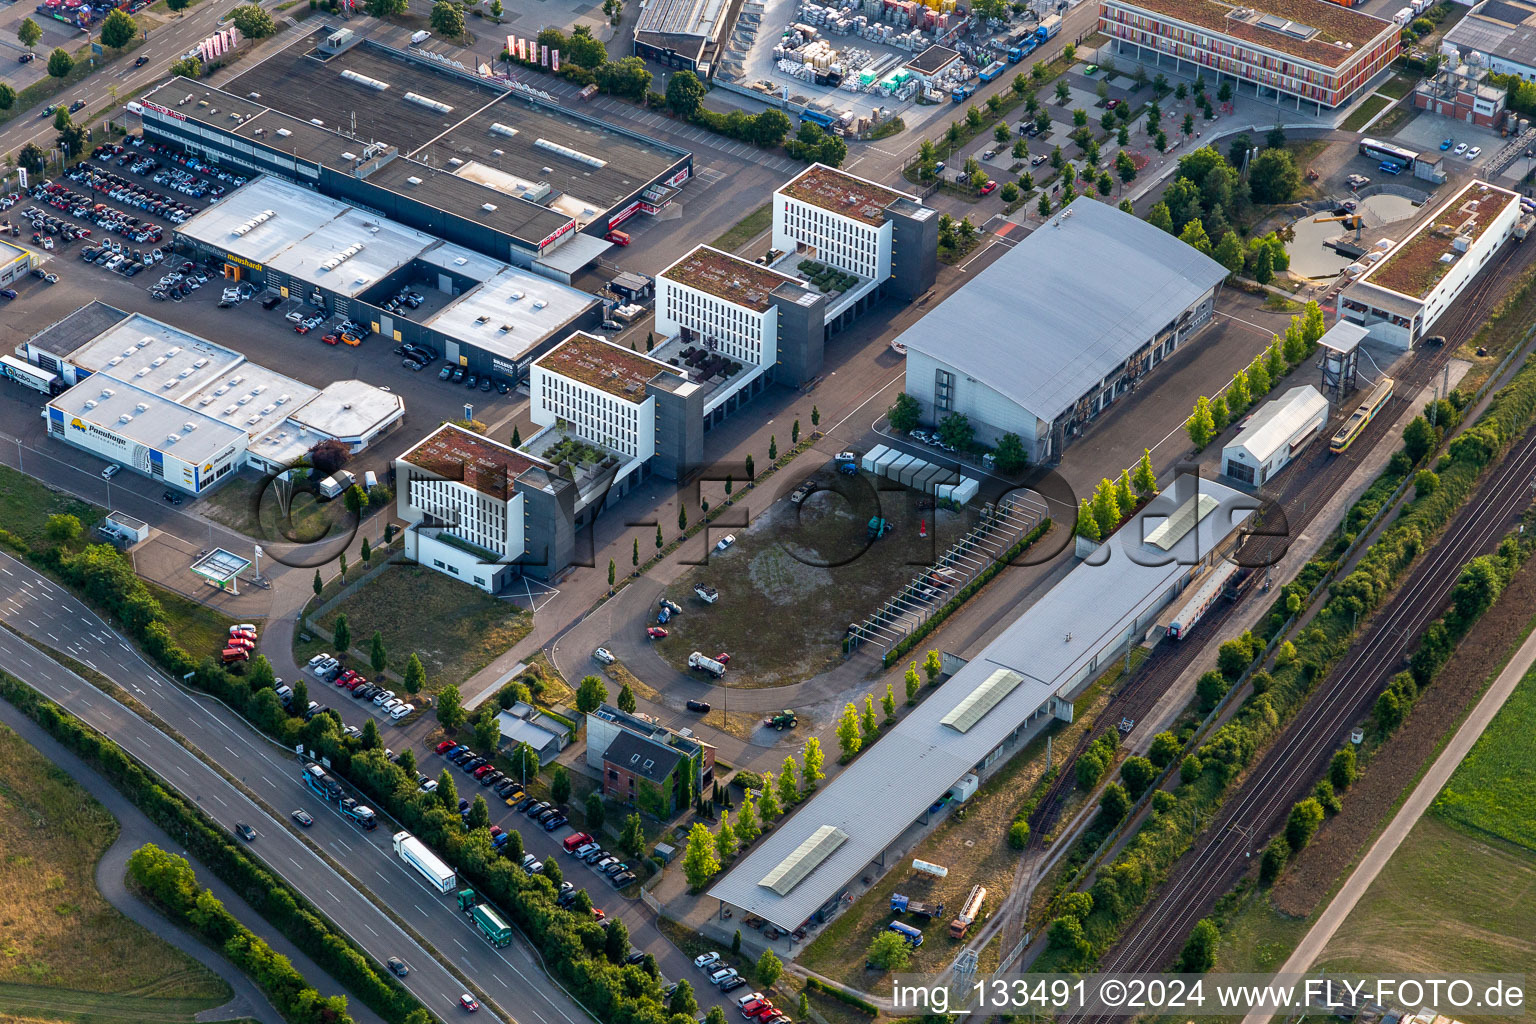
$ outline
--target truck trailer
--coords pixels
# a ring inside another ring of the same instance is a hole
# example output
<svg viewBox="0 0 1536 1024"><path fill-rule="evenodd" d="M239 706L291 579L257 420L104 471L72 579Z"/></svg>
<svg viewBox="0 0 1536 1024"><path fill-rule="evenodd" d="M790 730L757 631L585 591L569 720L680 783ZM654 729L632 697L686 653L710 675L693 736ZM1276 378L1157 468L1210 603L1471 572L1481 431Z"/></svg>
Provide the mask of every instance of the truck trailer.
<svg viewBox="0 0 1536 1024"><path fill-rule="evenodd" d="M890 896L890 908L893 913L909 913L917 917L930 919L941 915L944 908L944 903L929 903L910 899L903 894L895 893Z"/></svg>
<svg viewBox="0 0 1536 1024"><path fill-rule="evenodd" d="M989 82L993 80L1006 69L1006 65L1001 61L994 61L979 72L979 77L982 82Z"/></svg>
<svg viewBox="0 0 1536 1024"><path fill-rule="evenodd" d="M1036 29L1036 38L1038 42L1044 42L1052 38L1060 32L1062 21L1060 15L1051 15L1040 22Z"/></svg>
<svg viewBox="0 0 1536 1024"><path fill-rule="evenodd" d="M977 885L972 887L960 912L950 925L950 934L952 938L962 939L966 936L969 926L975 922L980 915L987 893L986 887Z"/></svg>
<svg viewBox="0 0 1536 1024"><path fill-rule="evenodd" d="M688 663L689 668L705 671L716 678L722 678L726 670L725 665L719 661L708 657L699 652L695 651L689 654Z"/></svg>
<svg viewBox="0 0 1536 1024"><path fill-rule="evenodd" d="M393 846L398 856L409 865L419 871L438 892L445 894L455 891L457 875L423 843L405 830L393 835Z"/></svg>

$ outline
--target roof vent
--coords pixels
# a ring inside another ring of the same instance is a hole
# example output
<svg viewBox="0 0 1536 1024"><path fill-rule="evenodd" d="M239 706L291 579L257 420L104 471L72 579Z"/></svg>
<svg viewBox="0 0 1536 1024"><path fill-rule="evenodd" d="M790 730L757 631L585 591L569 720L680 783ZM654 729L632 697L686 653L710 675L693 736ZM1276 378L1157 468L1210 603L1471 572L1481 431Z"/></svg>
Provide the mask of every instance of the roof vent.
<svg viewBox="0 0 1536 1024"><path fill-rule="evenodd" d="M420 185L423 179L413 175L406 178L407 183L413 186Z"/></svg>
<svg viewBox="0 0 1536 1024"><path fill-rule="evenodd" d="M449 113L455 108L451 105L446 104L414 92L408 92L403 95L406 101L431 109L443 114Z"/></svg>
<svg viewBox="0 0 1536 1024"><path fill-rule="evenodd" d="M481 205L481 209L485 212L494 212L499 208L494 204L488 202Z"/></svg>

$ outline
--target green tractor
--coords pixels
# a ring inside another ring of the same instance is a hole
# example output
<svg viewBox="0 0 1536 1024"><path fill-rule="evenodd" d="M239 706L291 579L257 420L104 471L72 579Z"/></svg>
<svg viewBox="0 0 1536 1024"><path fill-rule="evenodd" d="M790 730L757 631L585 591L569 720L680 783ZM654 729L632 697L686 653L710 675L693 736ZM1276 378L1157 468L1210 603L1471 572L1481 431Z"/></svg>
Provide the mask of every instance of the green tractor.
<svg viewBox="0 0 1536 1024"><path fill-rule="evenodd" d="M786 709L766 717L763 721L763 725L771 727L777 731L781 731L787 728L792 729L797 726L798 720L795 712Z"/></svg>

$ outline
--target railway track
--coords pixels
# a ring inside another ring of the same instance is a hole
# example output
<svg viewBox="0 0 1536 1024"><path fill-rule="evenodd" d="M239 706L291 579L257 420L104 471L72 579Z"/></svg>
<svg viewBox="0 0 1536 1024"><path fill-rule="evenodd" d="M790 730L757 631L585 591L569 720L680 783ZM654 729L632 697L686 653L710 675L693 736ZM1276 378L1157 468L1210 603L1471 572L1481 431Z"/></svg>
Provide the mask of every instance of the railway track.
<svg viewBox="0 0 1536 1024"><path fill-rule="evenodd" d="M1536 431L1528 431L1482 484L1343 661L1322 683L1235 795L1227 801L1216 820L1161 886L1157 899L1134 922L1103 962L1101 970L1120 972L1158 971L1169 967L1185 935L1244 872L1260 841L1277 828L1292 804L1307 793L1355 722L1370 709L1383 682L1400 668L1407 648L1444 606L1462 566L1471 558L1492 550L1530 502L1536 473ZM1109 1015L1074 1015L1070 1021L1108 1021Z"/></svg>
<svg viewBox="0 0 1536 1024"><path fill-rule="evenodd" d="M1504 296L1508 282L1536 259L1536 249L1512 240L1437 326L1448 342L1438 349L1421 349L1421 355L1400 370L1395 397L1347 451L1336 456L1320 438L1304 462L1292 468L1280 493L1266 496L1259 518L1276 529L1274 535L1254 534L1245 539L1240 558L1245 564L1259 566L1276 564L1293 538L1298 536L1374 447L1385 440L1386 424L1396 422L1404 403L1411 401L1444 370L1456 349L1469 340ZM1228 601L1198 625L1195 636L1172 646L1160 644L1122 689L1116 692L1092 728L1080 737L1030 817L1030 847L1020 863L1020 873L1040 855L1044 837L1055 824L1076 782L1074 766L1078 757L1111 726L1126 718L1140 721L1208 643L1218 638L1236 603ZM1022 900L1011 907L1011 917L1004 929L1003 949L1013 949L1029 910ZM1021 890L1023 878L1015 878L1014 890Z"/></svg>

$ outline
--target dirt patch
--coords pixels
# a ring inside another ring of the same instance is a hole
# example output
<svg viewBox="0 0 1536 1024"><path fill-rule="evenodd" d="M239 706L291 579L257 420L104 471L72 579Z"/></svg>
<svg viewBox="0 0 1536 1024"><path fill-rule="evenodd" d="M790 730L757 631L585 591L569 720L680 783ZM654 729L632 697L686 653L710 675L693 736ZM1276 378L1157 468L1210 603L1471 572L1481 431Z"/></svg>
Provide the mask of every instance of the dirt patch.
<svg viewBox="0 0 1536 1024"><path fill-rule="evenodd" d="M763 687L795 682L823 671L841 657L841 641L849 624L863 619L975 525L978 512L966 507L957 512L922 507L925 496L909 490L878 491L867 478L821 473L814 478L819 488L798 507L781 500L748 527L735 530L736 542L725 551L711 551L706 564L694 567L667 590L667 596L686 610L667 624L673 638L657 649L670 664L684 672L690 651L727 652L733 657L724 683L741 687ZM717 603L708 606L693 595L696 582L712 586L720 593ZM871 542L868 523L876 517L887 519L891 532Z"/></svg>
<svg viewBox="0 0 1536 1024"><path fill-rule="evenodd" d="M1478 621L1431 686L1418 699L1410 716L1394 735L1373 753L1366 771L1343 798L1343 810L1323 826L1318 835L1293 862L1273 891L1272 902L1279 912L1296 917L1308 917L1351 864L1355 863L1444 737L1464 715L1525 632L1536 604L1536 561L1528 560L1503 592L1498 603Z"/></svg>

